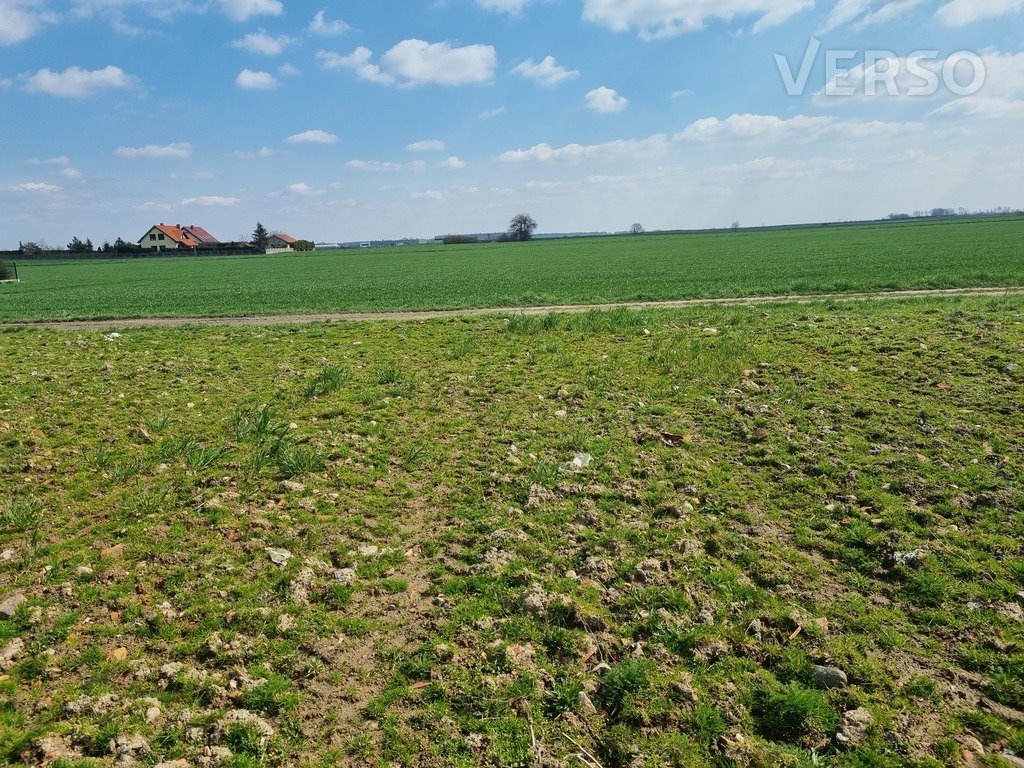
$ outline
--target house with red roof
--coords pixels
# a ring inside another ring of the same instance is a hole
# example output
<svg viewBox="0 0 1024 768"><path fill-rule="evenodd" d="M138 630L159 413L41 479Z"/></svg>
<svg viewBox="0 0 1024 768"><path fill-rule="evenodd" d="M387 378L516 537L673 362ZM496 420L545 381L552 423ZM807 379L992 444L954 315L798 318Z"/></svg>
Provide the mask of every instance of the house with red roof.
<svg viewBox="0 0 1024 768"><path fill-rule="evenodd" d="M152 227L138 242L143 249L163 251L185 249L195 250L204 247L211 247L221 244L216 238L203 228L195 225L184 226L161 223Z"/></svg>
<svg viewBox="0 0 1024 768"><path fill-rule="evenodd" d="M294 250L298 240L286 233L280 232L275 232L269 236L267 243L267 251L274 251Z"/></svg>

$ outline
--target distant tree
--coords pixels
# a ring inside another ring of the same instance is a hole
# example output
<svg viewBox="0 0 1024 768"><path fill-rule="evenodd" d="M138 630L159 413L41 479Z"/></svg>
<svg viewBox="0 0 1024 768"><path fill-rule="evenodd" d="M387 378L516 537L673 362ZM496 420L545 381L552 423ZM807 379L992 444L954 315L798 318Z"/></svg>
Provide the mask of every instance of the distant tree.
<svg viewBox="0 0 1024 768"><path fill-rule="evenodd" d="M734 221L730 226L730 230L731 229L734 231L738 231L741 227L741 223L737 220L738 221Z"/></svg>
<svg viewBox="0 0 1024 768"><path fill-rule="evenodd" d="M36 255L47 249L43 244L30 241L19 243L19 251L25 255Z"/></svg>
<svg viewBox="0 0 1024 768"><path fill-rule="evenodd" d="M636 235L640 235L645 233L645 229L642 224L638 222L633 224L630 230L631 234Z"/></svg>
<svg viewBox="0 0 1024 768"><path fill-rule="evenodd" d="M258 222L254 231L251 236L250 241L253 247L262 252L266 252L270 235L268 231L261 222Z"/></svg>
<svg viewBox="0 0 1024 768"><path fill-rule="evenodd" d="M67 246L67 251L74 253L83 253L92 252L94 248L90 238L83 242L76 235Z"/></svg>
<svg viewBox="0 0 1024 768"><path fill-rule="evenodd" d="M2 258L0 258L0 281L12 279L13 277L13 272L4 262Z"/></svg>
<svg viewBox="0 0 1024 768"><path fill-rule="evenodd" d="M298 239L294 246L294 250L301 252L306 252L315 250L315 243L310 240Z"/></svg>
<svg viewBox="0 0 1024 768"><path fill-rule="evenodd" d="M531 240L538 226L537 222L528 213L521 213L512 218L510 223L508 232L512 241L524 242Z"/></svg>
<svg viewBox="0 0 1024 768"><path fill-rule="evenodd" d="M474 244L480 242L478 236L469 235L449 234L444 237L442 241L444 245L455 245Z"/></svg>

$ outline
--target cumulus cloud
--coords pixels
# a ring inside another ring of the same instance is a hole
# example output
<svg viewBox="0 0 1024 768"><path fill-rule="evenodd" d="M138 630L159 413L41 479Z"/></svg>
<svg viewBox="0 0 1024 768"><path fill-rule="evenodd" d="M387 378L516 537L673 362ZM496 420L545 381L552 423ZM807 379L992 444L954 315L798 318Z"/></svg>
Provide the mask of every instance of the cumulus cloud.
<svg viewBox="0 0 1024 768"><path fill-rule="evenodd" d="M312 196L318 194L317 190L308 184L303 182L293 183L285 188L284 193L299 196Z"/></svg>
<svg viewBox="0 0 1024 768"><path fill-rule="evenodd" d="M450 86L459 86L488 82L493 78L498 56L493 46L476 44L459 47L446 42L432 43L416 39L409 39L398 43L380 57L379 63L373 63L373 51L361 46L347 56L325 51L317 52L317 58L324 69L351 69L362 79L385 85L398 84L407 87L431 84Z"/></svg>
<svg viewBox="0 0 1024 768"><path fill-rule="evenodd" d="M229 207L237 205L242 201L236 197L210 195L208 196L202 196L186 198L181 201L181 205L186 206L215 207Z"/></svg>
<svg viewBox="0 0 1024 768"><path fill-rule="evenodd" d="M328 21L325 17L325 11L321 10L315 14L307 29L309 33L320 36L340 36L350 31L351 27L345 22L341 20Z"/></svg>
<svg viewBox="0 0 1024 768"><path fill-rule="evenodd" d="M621 112L627 109L628 105L628 100L620 95L617 91L606 86L602 86L587 93L585 97L585 106L592 111L600 113L614 113Z"/></svg>
<svg viewBox="0 0 1024 768"><path fill-rule="evenodd" d="M223 14L232 21L241 22L259 15L268 15L277 16L283 13L284 8L282 0L219 0L220 7Z"/></svg>
<svg viewBox="0 0 1024 768"><path fill-rule="evenodd" d="M456 156L452 156L439 163L437 167L443 169L452 169L456 170L465 168L468 164L467 162Z"/></svg>
<svg viewBox="0 0 1024 768"><path fill-rule="evenodd" d="M424 140L411 143L407 145L406 149L411 152L426 152L443 151L446 147L446 143L441 140Z"/></svg>
<svg viewBox="0 0 1024 768"><path fill-rule="evenodd" d="M24 89L29 92L46 94L63 98L88 98L102 91L134 88L137 83L135 78L117 66L108 66L102 69L86 70L76 66L72 66L61 72L56 72L49 69L42 69L33 74L24 77Z"/></svg>
<svg viewBox="0 0 1024 768"><path fill-rule="evenodd" d="M30 182L9 186L8 190L14 192L42 194L52 194L62 191L63 187L51 184L39 182Z"/></svg>
<svg viewBox="0 0 1024 768"><path fill-rule="evenodd" d="M338 136L325 131L317 129L309 130L289 136L285 141L290 144L334 144L338 142Z"/></svg>
<svg viewBox="0 0 1024 768"><path fill-rule="evenodd" d="M114 151L118 157L128 159L162 159L169 158L182 159L191 157L195 147L190 143L173 143L163 146L152 144L139 147L120 147Z"/></svg>
<svg viewBox="0 0 1024 768"><path fill-rule="evenodd" d="M814 0L585 0L583 16L586 20L600 24L616 31L636 30L645 38L668 37L702 29L712 20L732 21L737 18L758 17L752 28L757 31L781 24L793 16L814 6Z"/></svg>
<svg viewBox="0 0 1024 768"><path fill-rule="evenodd" d="M619 140L597 144L585 145L575 143L556 148L548 144L538 144L526 149L513 150L505 152L498 156L498 160L505 163L546 162L573 162L627 158L650 158L663 153L670 146L670 138L663 134L657 134L646 139L632 140Z"/></svg>
<svg viewBox="0 0 1024 768"><path fill-rule="evenodd" d="M877 10L868 14L856 24L856 29L862 30L871 26L890 23L900 17L908 14L923 4L924 0L892 0L883 5Z"/></svg>
<svg viewBox="0 0 1024 768"><path fill-rule="evenodd" d="M536 64L531 57L514 67L513 72L546 87L554 87L564 82L576 79L580 76L580 72L559 65L554 57L549 55Z"/></svg>
<svg viewBox="0 0 1024 768"><path fill-rule="evenodd" d="M355 159L346 163L346 166L354 170L369 171L398 171L404 167L400 164L392 162L370 161Z"/></svg>
<svg viewBox="0 0 1024 768"><path fill-rule="evenodd" d="M951 0L940 7L937 14L937 19L946 27L961 27L982 20L999 17L1007 14L1021 12L1024 8L1024 0Z"/></svg>
<svg viewBox="0 0 1024 768"><path fill-rule="evenodd" d="M256 32L248 34L241 38L232 42L232 46L257 54L272 56L281 54L290 45L294 42L294 38L287 35L272 35L261 29Z"/></svg>
<svg viewBox="0 0 1024 768"><path fill-rule="evenodd" d="M269 90L276 89L280 83L272 74L264 71L255 71L247 69L243 69L236 78L236 86L242 89L251 90Z"/></svg>
<svg viewBox="0 0 1024 768"><path fill-rule="evenodd" d="M57 16L42 9L41 4L38 0L0 0L0 45L13 45L24 41L34 36L44 25L55 21Z"/></svg>

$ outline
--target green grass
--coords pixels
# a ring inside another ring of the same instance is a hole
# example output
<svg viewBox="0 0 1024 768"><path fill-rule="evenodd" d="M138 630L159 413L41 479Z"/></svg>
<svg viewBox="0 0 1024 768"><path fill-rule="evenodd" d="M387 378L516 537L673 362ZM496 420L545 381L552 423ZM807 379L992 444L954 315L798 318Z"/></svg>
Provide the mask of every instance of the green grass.
<svg viewBox="0 0 1024 768"><path fill-rule="evenodd" d="M1024 218L948 222L813 228L776 231L602 238L448 247L434 245L386 250L321 252L296 256L184 258L19 264L20 284L0 285L0 320L236 315L493 307L900 289L1024 284L1024 264L1020 257Z"/></svg>
<svg viewBox="0 0 1024 768"><path fill-rule="evenodd" d="M25 764L40 737L68 735L74 765L111 765L110 739L139 735L153 748L141 763L200 759L211 741L234 751L227 766L566 766L723 768L727 766L956 767L966 735L982 740L992 767L1003 749L1024 750L1020 716L981 701L1024 712L1024 631L1018 594L1024 587L1024 409L1024 298L700 309L382 323L127 331L114 342L92 332L0 331L5 378L0 397L0 553L0 599L20 590L29 600L0 625L0 650L19 639L24 645L0 676L0 764ZM876 719L864 742L844 750L834 743L844 713L861 707ZM848 688L816 690L813 664L838 665L849 677ZM593 457L586 470L564 467L582 449ZM267 549L287 549L292 558L275 565ZM926 552L897 566L896 553Z"/></svg>

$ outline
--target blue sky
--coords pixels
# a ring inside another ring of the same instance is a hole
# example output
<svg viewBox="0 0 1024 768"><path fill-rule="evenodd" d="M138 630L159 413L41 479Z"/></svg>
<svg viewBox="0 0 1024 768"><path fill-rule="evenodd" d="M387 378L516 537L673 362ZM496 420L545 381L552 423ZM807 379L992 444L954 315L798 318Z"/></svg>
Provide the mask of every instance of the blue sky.
<svg viewBox="0 0 1024 768"><path fill-rule="evenodd" d="M520 210L531 211L544 231L622 230L639 221L650 229L850 219L934 207L1023 205L1024 0L483 0L302 2L287 0L0 0L0 248L35 239L62 246L71 236L137 239L153 222L197 223L226 241L250 232L258 218L270 227L320 242L499 230ZM775 59L781 53L797 71L813 38L821 41L805 87L790 95ZM829 51L848 50L832 83L853 93L826 92ZM921 50L916 72L933 73L934 86L908 69L907 57ZM888 82L865 76L890 69L898 75ZM865 94L865 82L878 82L875 95Z"/></svg>

